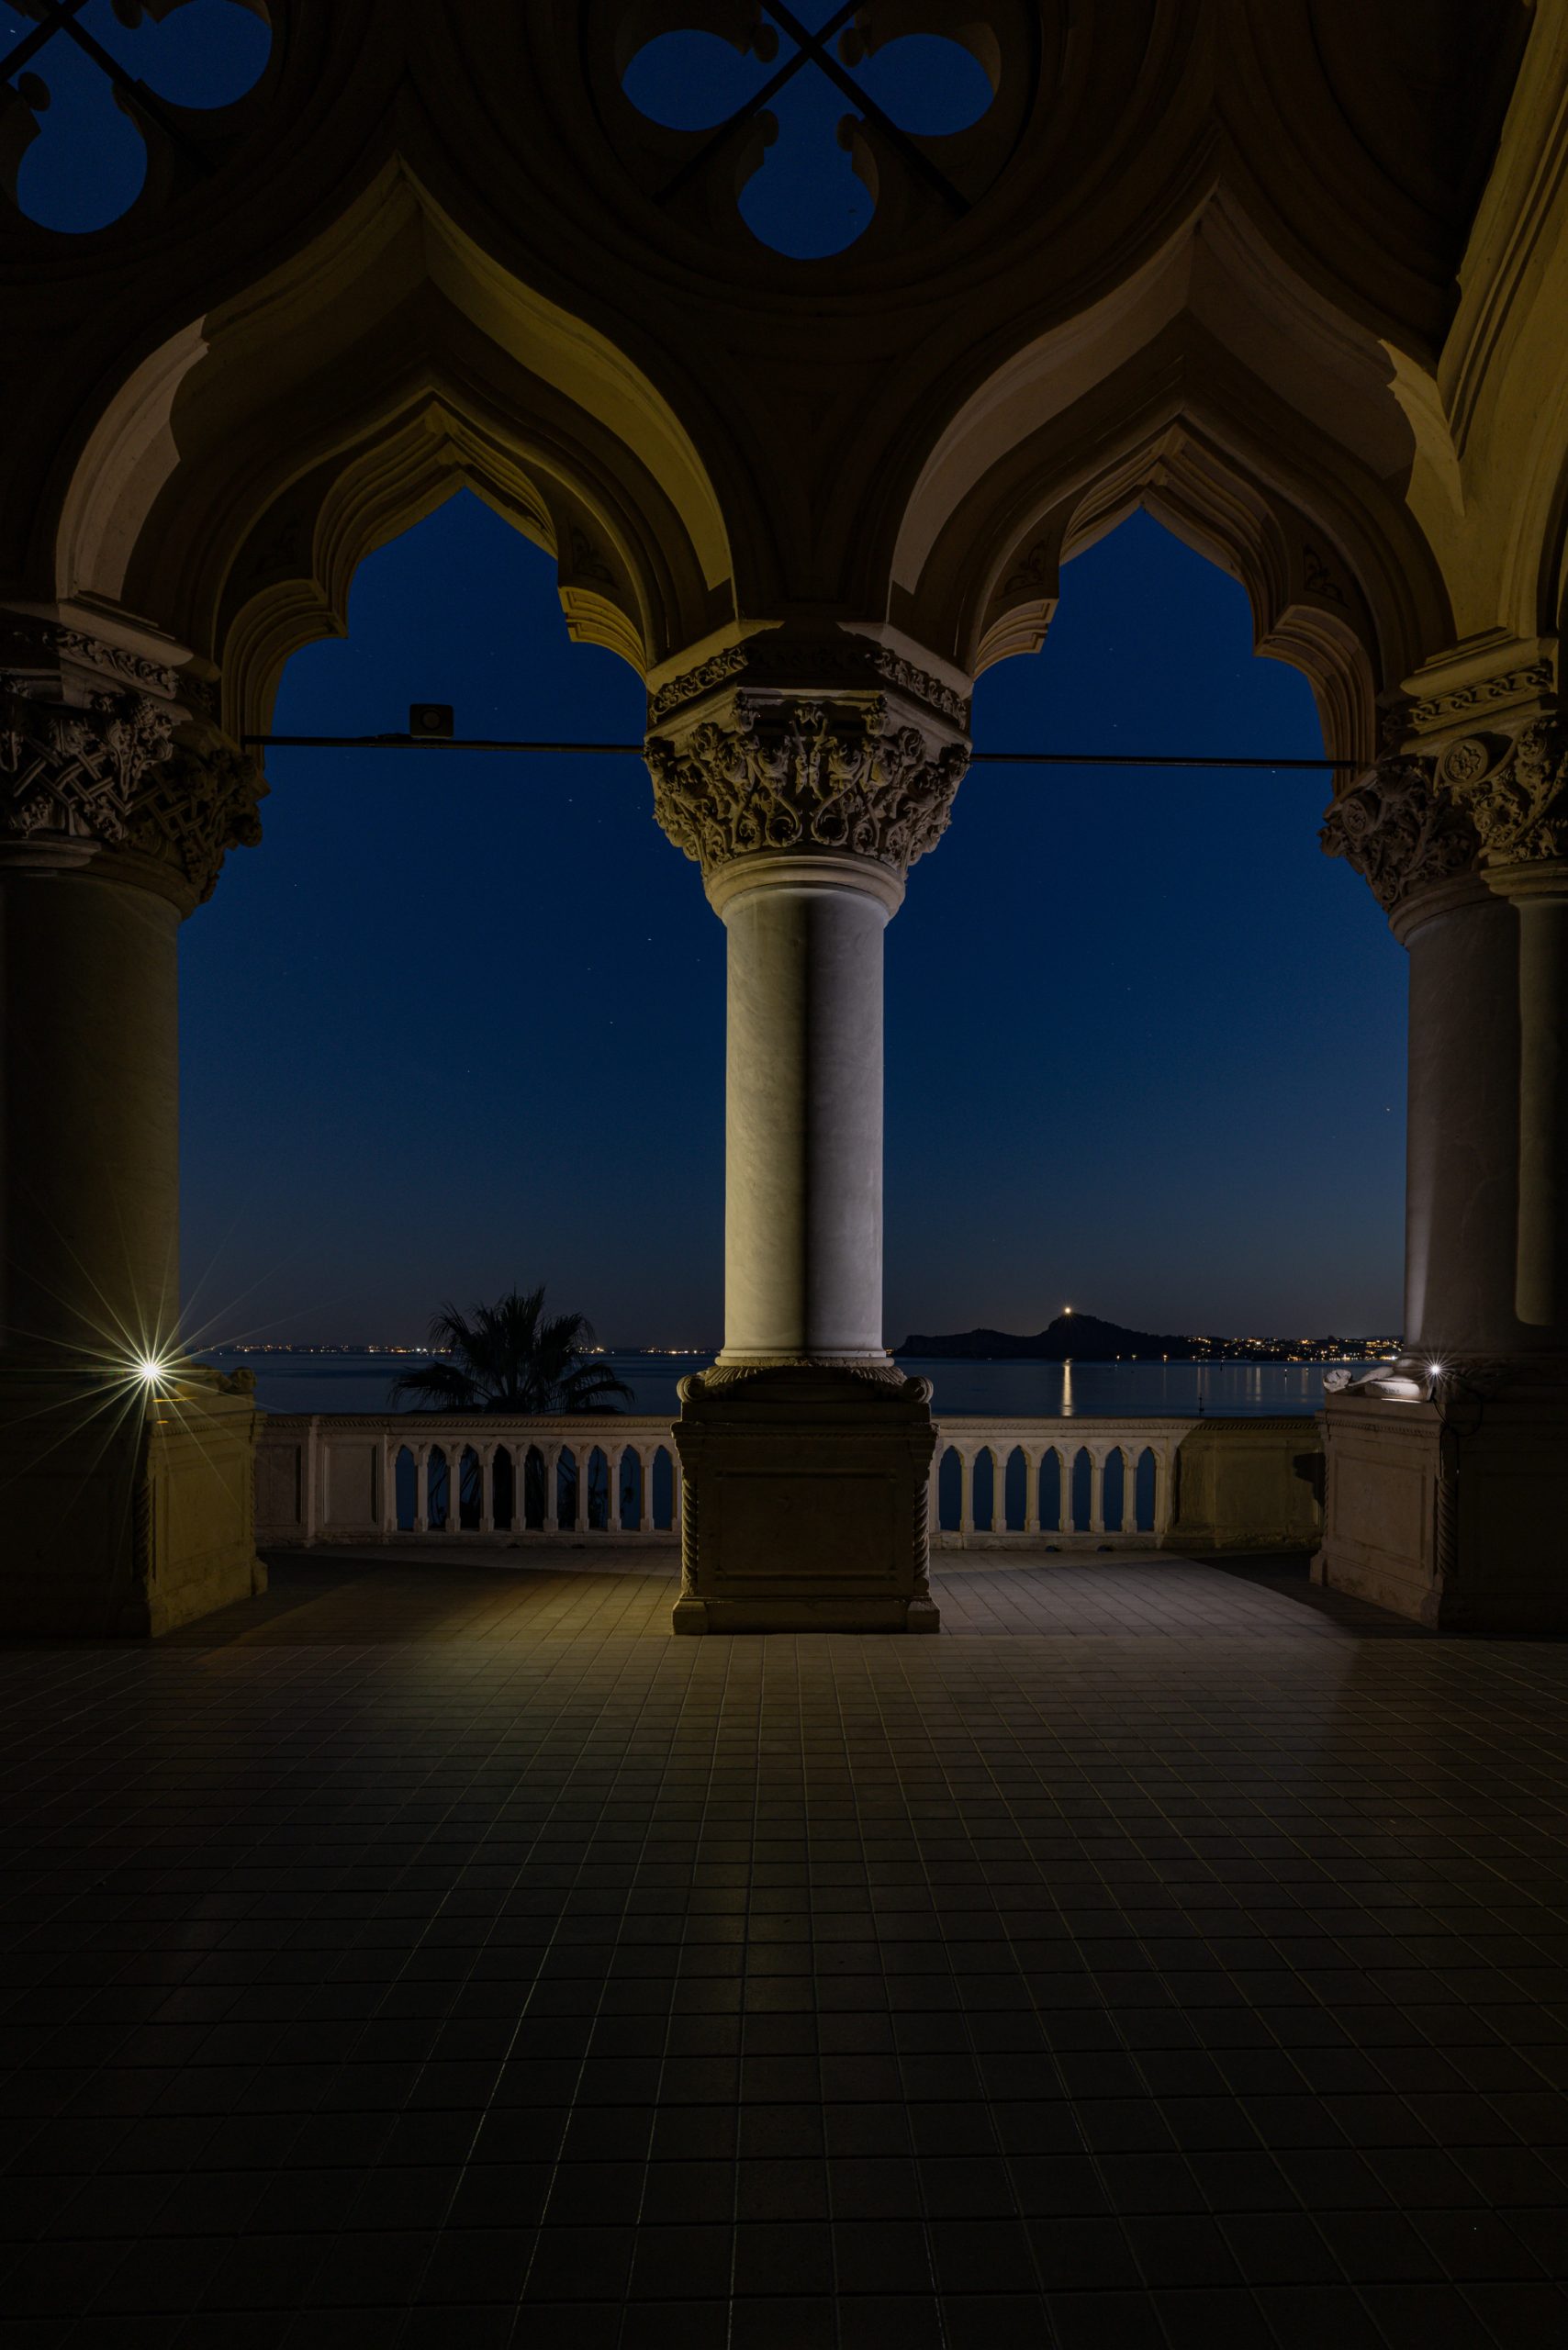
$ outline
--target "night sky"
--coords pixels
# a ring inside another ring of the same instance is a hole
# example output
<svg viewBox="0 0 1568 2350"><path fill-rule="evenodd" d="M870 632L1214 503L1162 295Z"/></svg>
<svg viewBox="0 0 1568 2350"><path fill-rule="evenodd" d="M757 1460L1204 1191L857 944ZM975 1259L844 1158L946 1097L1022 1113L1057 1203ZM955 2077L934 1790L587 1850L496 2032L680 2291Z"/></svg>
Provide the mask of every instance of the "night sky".
<svg viewBox="0 0 1568 2350"><path fill-rule="evenodd" d="M408 1337L445 1295L468 1301L541 1278L616 1343L707 1344L721 1332L723 937L693 867L658 833L641 762L296 752L272 754L263 847L230 856L218 895L184 929L185 1265L196 1322L222 1336ZM1065 1303L1156 1327L1309 1332L1398 1328L1402 1220L1403 959L1363 883L1316 847L1327 778L1306 776L977 769L888 934L887 1329L1040 1326ZM313 645L290 664L275 715L279 731L371 731L400 725L411 698L454 701L460 732L608 739L641 730L641 685L611 654L568 644L547 558L466 493L364 565L344 639ZM1062 606L1043 655L988 672L977 696L980 744L1310 753L1322 747L1305 681L1252 653L1242 588L1138 515L1066 569Z"/></svg>
<svg viewBox="0 0 1568 2350"><path fill-rule="evenodd" d="M615 1343L710 1344L722 1333L723 938L693 868L657 833L641 763L274 752L263 848L232 856L217 896L184 930L184 1238L190 1327L206 1343L244 1337L414 1339L436 1305L541 1280ZM1405 963L1365 886L1316 845L1328 776L979 769L963 787L948 838L919 867L888 939L887 1330L1039 1326L1065 1304L1149 1326L1295 1334L1397 1329L1401 1304ZM290 664L274 718L282 732L399 728L411 699L454 701L461 733L624 738L641 732L641 684L613 655L567 643L547 558L465 493L362 567L345 640L318 643ZM988 674L976 699L979 745L1313 753L1322 746L1305 681L1253 655L1243 590L1139 515L1070 565L1047 650ZM140 180L139 139L60 34L34 62L54 101L21 173L23 205L62 229L87 228L121 211ZM781 137L745 202L756 233L799 254L835 251L864 226L866 197L832 138L844 101L809 67L780 99ZM93 0L83 21L158 89L215 104L249 84L265 54L265 27L225 0L201 0L131 34ZM697 35L644 52L627 87L661 119L715 120L755 86L762 70ZM874 95L912 129L956 128L985 97L948 44L906 41L875 62ZM28 28L0 0L0 42Z"/></svg>

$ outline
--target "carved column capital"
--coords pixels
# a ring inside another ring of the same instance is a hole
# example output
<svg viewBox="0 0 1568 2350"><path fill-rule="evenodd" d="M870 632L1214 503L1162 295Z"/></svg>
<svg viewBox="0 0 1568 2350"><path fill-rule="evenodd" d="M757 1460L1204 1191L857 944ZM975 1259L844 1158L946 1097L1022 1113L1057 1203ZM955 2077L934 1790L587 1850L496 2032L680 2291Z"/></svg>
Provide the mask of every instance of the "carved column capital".
<svg viewBox="0 0 1568 2350"><path fill-rule="evenodd" d="M1327 855L1344 857L1367 881L1381 906L1393 917L1418 894L1474 875L1481 840L1471 814L1446 788L1435 757L1403 751L1381 759L1334 801L1327 812L1319 838Z"/></svg>
<svg viewBox="0 0 1568 2350"><path fill-rule="evenodd" d="M260 841L259 801L267 789L257 766L205 718L188 716L172 675L74 632L53 631L54 665L0 669L0 857L61 869L109 866L118 877L168 897L184 913L212 894L227 849Z"/></svg>
<svg viewBox="0 0 1568 2350"><path fill-rule="evenodd" d="M736 860L759 853L868 858L888 867L899 878L942 836L969 760L969 744L915 698L897 693L759 689L739 687L707 694L691 717L648 736L645 754L654 783L655 817L670 839L711 878Z"/></svg>
<svg viewBox="0 0 1568 2350"><path fill-rule="evenodd" d="M1553 648L1537 644L1525 658L1515 645L1506 659L1484 667L1474 649L1455 648L1428 664L1418 678L1432 689L1394 696L1386 711L1385 754L1328 809L1321 838L1327 853L1344 856L1366 878L1398 928L1413 901L1442 884L1469 880L1501 895L1555 894L1568 883L1568 726L1557 702Z"/></svg>

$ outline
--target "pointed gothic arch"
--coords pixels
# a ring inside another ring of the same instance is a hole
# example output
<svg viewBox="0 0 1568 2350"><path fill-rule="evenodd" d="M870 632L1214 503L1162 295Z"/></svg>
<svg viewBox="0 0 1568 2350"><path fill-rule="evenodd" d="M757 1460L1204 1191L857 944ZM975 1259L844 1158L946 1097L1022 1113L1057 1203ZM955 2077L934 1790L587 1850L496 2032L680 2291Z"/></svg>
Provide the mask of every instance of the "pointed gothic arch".
<svg viewBox="0 0 1568 2350"><path fill-rule="evenodd" d="M195 657L196 677L222 677L222 721L233 734L263 727L285 661L304 643L343 629L349 583L363 559L465 485L554 556L569 632L614 651L642 673L707 632L729 607L730 558L723 519L693 443L653 385L609 339L505 274L396 165L309 246L147 356L106 404L67 476L34 522L38 559L56 600L155 614L161 630Z"/></svg>

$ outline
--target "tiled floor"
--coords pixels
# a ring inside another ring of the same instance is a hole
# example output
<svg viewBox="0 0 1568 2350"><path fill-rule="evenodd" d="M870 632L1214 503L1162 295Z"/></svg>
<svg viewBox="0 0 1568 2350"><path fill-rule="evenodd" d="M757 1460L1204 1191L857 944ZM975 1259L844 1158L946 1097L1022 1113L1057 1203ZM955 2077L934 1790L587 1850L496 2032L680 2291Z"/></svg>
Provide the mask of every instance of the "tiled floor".
<svg viewBox="0 0 1568 2350"><path fill-rule="evenodd" d="M1148 1560L996 1565L946 1559L943 1639L669 1639L664 1576L401 1560L280 1563L273 1595L151 1648L16 1646L0 1655L6 1752L0 2342L16 2344L670 2350L1062 2350L1562 2344L1568 2338L1568 1644L1431 1639L1279 1576Z"/></svg>

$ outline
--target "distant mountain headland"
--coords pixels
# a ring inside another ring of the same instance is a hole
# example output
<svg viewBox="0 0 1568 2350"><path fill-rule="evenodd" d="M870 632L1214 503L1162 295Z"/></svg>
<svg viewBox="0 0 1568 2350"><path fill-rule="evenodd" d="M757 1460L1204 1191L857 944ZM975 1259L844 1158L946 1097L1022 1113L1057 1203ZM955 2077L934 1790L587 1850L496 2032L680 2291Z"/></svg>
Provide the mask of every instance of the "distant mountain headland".
<svg viewBox="0 0 1568 2350"><path fill-rule="evenodd" d="M1350 1339L1329 1336L1297 1339L1157 1332L1137 1329L1070 1309L1036 1335L1025 1336L982 1327L958 1334L911 1334L894 1352L902 1357L1051 1361L1169 1359L1191 1360L1312 1361L1397 1350L1396 1338Z"/></svg>

